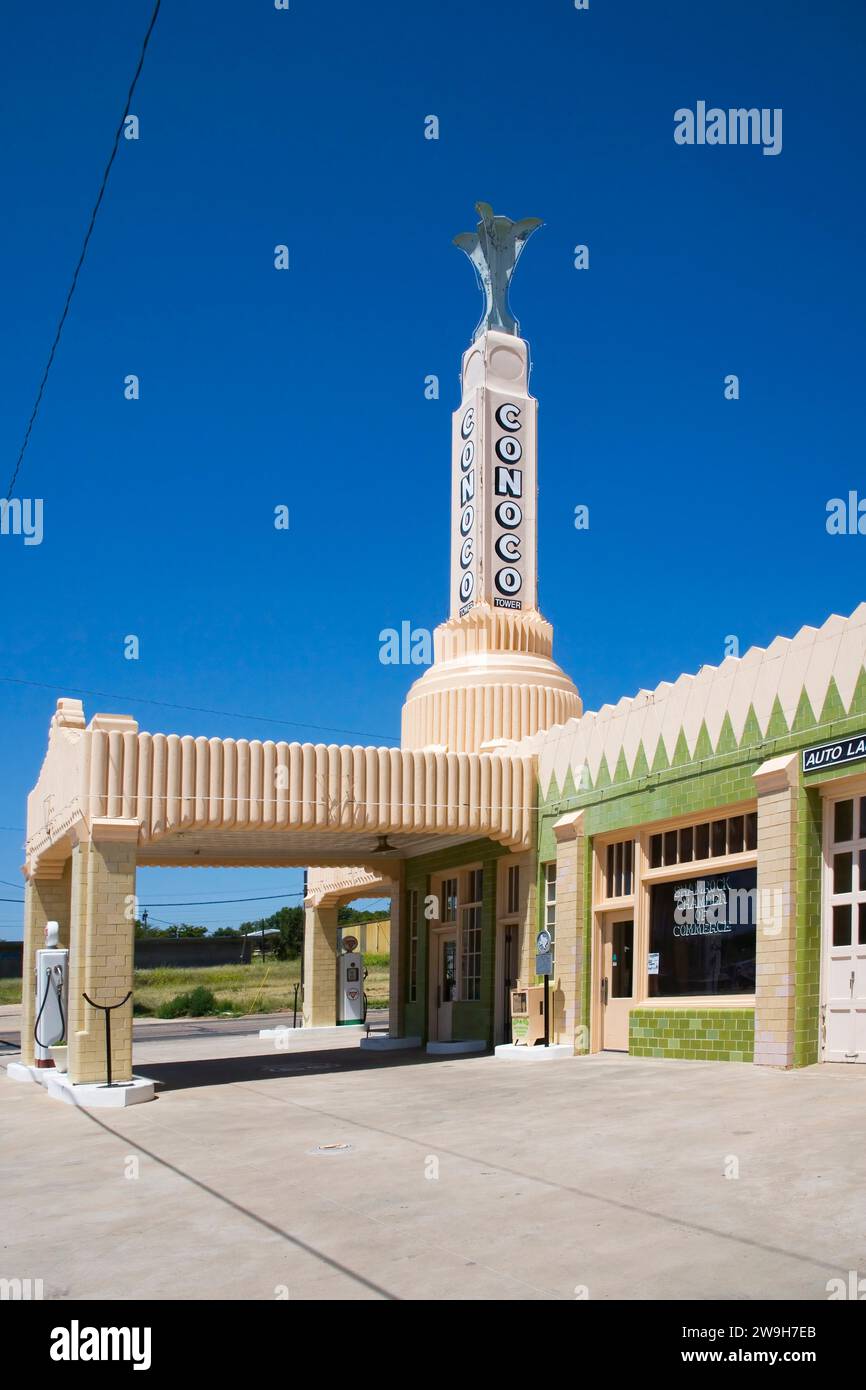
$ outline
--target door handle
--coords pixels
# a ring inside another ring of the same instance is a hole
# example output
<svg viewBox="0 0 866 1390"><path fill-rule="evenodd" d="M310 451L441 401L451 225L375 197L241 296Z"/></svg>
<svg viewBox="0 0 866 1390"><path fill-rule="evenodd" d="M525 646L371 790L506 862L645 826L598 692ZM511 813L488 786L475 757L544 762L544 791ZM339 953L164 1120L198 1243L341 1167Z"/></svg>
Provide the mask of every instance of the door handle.
<svg viewBox="0 0 866 1390"><path fill-rule="evenodd" d="M850 986L849 984L851 998L853 998L854 994L855 976L855 972L853 969L850 974Z"/></svg>
<svg viewBox="0 0 866 1390"><path fill-rule="evenodd" d="M603 976L601 983L601 1001L603 1005L606 1005L608 1001L608 978Z"/></svg>

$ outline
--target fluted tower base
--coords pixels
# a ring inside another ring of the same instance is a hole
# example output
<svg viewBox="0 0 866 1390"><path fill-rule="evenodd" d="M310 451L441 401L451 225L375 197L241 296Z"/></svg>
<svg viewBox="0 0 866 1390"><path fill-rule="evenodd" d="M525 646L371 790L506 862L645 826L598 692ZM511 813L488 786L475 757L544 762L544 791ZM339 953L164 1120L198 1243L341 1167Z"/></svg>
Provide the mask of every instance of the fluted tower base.
<svg viewBox="0 0 866 1390"><path fill-rule="evenodd" d="M443 747L451 751L477 752L491 742L514 741L582 714L582 704L576 686L552 659L552 626L536 611L517 613L478 603L464 618L448 620L434 631L434 664L412 685L402 709L402 748Z"/></svg>

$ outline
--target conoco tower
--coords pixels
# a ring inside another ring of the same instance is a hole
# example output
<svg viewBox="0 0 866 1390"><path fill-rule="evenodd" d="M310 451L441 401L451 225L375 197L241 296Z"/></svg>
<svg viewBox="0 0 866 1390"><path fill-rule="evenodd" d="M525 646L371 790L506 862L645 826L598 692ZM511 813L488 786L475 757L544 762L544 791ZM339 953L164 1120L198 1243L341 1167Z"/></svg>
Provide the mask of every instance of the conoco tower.
<svg viewBox="0 0 866 1390"><path fill-rule="evenodd" d="M412 685L402 709L402 747L406 748L438 747L453 751L475 752L499 742L517 740L583 713L576 685L552 659L553 630L537 607L537 402L529 393L529 351L508 305L508 285L524 244L541 222L495 216L488 204L478 203L478 230L454 238L473 263L485 298L485 311L462 361L462 397L452 425L451 584L449 619L434 630L434 664Z"/></svg>

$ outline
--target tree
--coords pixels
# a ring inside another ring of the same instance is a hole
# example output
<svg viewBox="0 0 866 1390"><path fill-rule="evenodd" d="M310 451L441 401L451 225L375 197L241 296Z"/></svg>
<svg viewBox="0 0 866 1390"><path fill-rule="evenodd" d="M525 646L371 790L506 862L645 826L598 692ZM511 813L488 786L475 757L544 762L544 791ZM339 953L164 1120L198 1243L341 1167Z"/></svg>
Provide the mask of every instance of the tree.
<svg viewBox="0 0 866 1390"><path fill-rule="evenodd" d="M258 932L279 929L280 937L271 939L271 950L278 959L286 959L298 957L302 950L304 911L300 906L284 906L269 917L253 922L242 923L240 927L240 935L254 935Z"/></svg>

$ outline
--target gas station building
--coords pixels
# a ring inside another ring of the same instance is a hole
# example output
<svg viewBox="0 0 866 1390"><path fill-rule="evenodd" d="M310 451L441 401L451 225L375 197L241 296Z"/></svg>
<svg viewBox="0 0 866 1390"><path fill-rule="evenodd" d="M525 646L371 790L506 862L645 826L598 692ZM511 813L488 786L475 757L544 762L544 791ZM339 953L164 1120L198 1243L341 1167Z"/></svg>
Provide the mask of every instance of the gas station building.
<svg viewBox="0 0 866 1390"><path fill-rule="evenodd" d="M406 694L400 748L301 744L146 732L128 715L85 714L79 700L59 699L27 815L23 1064L34 1064L35 966L46 923L56 920L68 958L68 1078L72 1088L105 1080L104 1018L84 997L109 1005L132 990L136 866L308 866L302 1019L308 1029L336 1024L340 904L365 896L391 899L389 1044L480 1051L512 1042L512 990L538 983L539 932L549 934L549 1038L561 1056L610 1049L645 1056L749 1062L774 1067L866 1062L866 606L720 662L586 713L573 680L553 661L553 632L537 605L537 404L529 392L529 355L501 290L535 224L494 217L482 203L478 233L458 240L479 270L487 311L462 361L462 399L453 416L450 613L434 634L434 661ZM132 1011L130 1002L112 1017L112 1068L117 1079L132 1078Z"/></svg>

